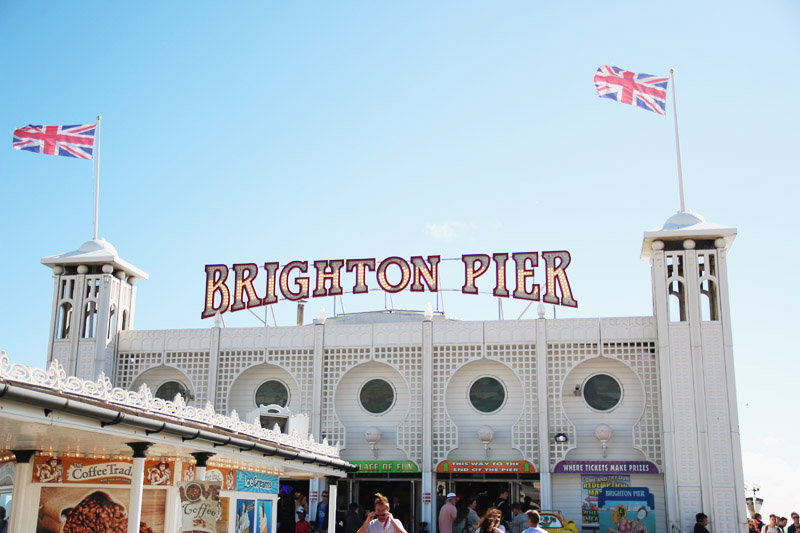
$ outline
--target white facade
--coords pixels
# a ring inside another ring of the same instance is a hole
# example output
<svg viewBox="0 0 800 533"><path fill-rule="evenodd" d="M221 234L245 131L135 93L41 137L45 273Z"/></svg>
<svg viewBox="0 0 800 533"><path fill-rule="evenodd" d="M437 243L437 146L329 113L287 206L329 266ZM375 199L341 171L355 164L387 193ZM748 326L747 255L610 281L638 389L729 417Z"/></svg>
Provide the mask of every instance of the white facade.
<svg viewBox="0 0 800 533"><path fill-rule="evenodd" d="M557 509L580 525L581 475L554 473L560 461L646 461L656 466L658 474L632 474L631 485L648 487L655 497L658 531L669 532L672 525L688 532L698 511L709 515L713 531L747 531L736 406L726 269L728 251L737 230L712 224L693 214L680 212L659 229L645 233L642 257L652 264L654 316L642 317L466 322L416 315L339 317L295 327L229 328L139 331L117 327L102 367L119 387L134 388L145 382L153 391L166 382L181 382L196 407L210 402L217 412L257 413L256 391L266 380L277 380L288 390L287 411L306 414L313 437L342 445L342 458L351 461L412 461L420 471L410 477L415 485L412 521L427 521L435 530L437 486L458 487L460 475L435 473L442 461L480 461L489 455L492 460L528 461L536 470L514 478L517 483L539 485L541 508ZM582 388L595 375L611 376L619 385L622 396L614 407L601 412L587 405ZM489 376L503 384L503 405L488 415L472 406L468 392L477 379ZM393 391L391 406L382 414L372 414L358 398L364 384L377 376L386 381ZM77 374L90 372L78 341L53 338L51 357L68 360ZM49 261L57 276L52 331L57 331L59 288L73 278L80 287L87 281L76 271L58 271L58 261ZM476 431L487 424L495 432L487 450ZM601 423L613 429L613 436L604 444L594 434ZM126 305L132 321L135 290L131 287L129 299L119 300L117 310ZM379 428L381 438L371 446L364 436L367 429ZM106 304L101 304L100 315L111 312ZM91 270L106 263L85 263Z"/></svg>

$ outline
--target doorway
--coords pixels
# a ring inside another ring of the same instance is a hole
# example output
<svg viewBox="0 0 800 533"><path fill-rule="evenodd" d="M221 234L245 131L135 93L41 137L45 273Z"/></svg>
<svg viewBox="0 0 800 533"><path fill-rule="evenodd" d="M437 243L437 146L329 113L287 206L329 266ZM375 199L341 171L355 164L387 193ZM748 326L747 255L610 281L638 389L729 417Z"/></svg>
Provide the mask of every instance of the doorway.
<svg viewBox="0 0 800 533"><path fill-rule="evenodd" d="M417 483L413 480L395 480L383 478L363 478L352 479L350 483L339 483L339 490L347 495L348 501L358 503L360 516L365 517L367 513L374 509L374 494L380 493L388 499L390 504L390 511L394 517L399 519L407 531L411 533L417 531Z"/></svg>
<svg viewBox="0 0 800 533"><path fill-rule="evenodd" d="M476 500L477 504L476 510L479 516L482 516L488 508L495 506L500 494L503 490L509 491L509 506L514 500L512 493L512 487L513 483L509 481L498 481L470 480L468 481L455 481L454 486L454 491L460 499L470 498Z"/></svg>

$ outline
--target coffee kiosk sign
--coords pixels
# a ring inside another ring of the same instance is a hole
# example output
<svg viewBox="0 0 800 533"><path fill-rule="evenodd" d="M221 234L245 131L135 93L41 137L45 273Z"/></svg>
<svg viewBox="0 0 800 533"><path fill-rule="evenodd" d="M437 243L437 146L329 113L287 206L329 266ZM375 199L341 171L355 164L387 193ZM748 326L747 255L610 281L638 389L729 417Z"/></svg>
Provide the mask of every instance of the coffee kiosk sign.
<svg viewBox="0 0 800 533"><path fill-rule="evenodd" d="M126 458L122 459L78 457L36 456L34 460L32 481L36 483L43 483L130 484L132 477L132 460ZM172 485L174 474L174 464L156 459L145 461L144 485L167 486Z"/></svg>
<svg viewBox="0 0 800 533"><path fill-rule="evenodd" d="M297 301L320 297L343 295L346 287L353 294L368 293L367 272L374 273L378 288L389 293L398 293L408 288L413 292L438 292L440 255L432 255L425 258L416 255L407 260L393 255L379 262L374 259L332 259L309 261L291 261L282 265L277 262L266 262L260 267L257 263L221 264L206 265L205 307L200 317L207 318L230 311L238 311L278 303L280 294L284 300ZM462 255L463 271L462 294L479 294L478 281L483 276L494 277L492 293L494 297L510 297L572 307L579 306L572 294L566 270L571 260L570 252L561 251L526 252ZM536 283L536 269L540 267L540 255L545 284ZM343 271L353 279L343 281ZM262 281L257 283L260 273L264 273ZM492 282L484 283L484 289L488 289Z"/></svg>

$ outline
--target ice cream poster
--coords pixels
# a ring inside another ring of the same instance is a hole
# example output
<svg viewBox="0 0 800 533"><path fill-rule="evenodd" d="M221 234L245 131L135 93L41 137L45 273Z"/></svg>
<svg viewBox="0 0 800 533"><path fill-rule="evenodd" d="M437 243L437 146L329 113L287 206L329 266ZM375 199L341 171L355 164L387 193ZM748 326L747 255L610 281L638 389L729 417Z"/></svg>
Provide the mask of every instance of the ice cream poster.
<svg viewBox="0 0 800 533"><path fill-rule="evenodd" d="M624 474L619 475L581 475L582 493L582 504L581 508L582 520L583 525L598 525L598 498L602 489L609 487L630 487L630 475Z"/></svg>
<svg viewBox="0 0 800 533"><path fill-rule="evenodd" d="M256 525L254 533L272 533L272 511L273 501L258 500L256 504Z"/></svg>
<svg viewBox="0 0 800 533"><path fill-rule="evenodd" d="M236 504L235 533L255 533L255 529L256 525L255 520L255 500L247 500L239 499Z"/></svg>
<svg viewBox="0 0 800 533"><path fill-rule="evenodd" d="M599 529L600 533L651 533L656 531L654 495L650 493L647 487L608 487L602 489L598 497L598 507Z"/></svg>

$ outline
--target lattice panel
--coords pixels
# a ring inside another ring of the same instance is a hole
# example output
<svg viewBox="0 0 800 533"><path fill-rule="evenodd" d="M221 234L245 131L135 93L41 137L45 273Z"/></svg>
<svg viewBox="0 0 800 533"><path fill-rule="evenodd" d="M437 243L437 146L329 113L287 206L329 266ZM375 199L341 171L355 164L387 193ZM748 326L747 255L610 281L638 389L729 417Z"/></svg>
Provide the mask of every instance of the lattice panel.
<svg viewBox="0 0 800 533"><path fill-rule="evenodd" d="M397 429L397 446L406 452L410 460L421 466L422 456L422 411L422 348L418 346L403 346L399 347L375 347L375 359L391 365L398 369L408 383L410 395L409 402L409 411L407 417Z"/></svg>
<svg viewBox="0 0 800 533"><path fill-rule="evenodd" d="M80 340L79 345L78 362L76 370L76 376L82 379L92 380L96 378L94 374L94 370L96 343L98 341L84 340Z"/></svg>
<svg viewBox="0 0 800 533"><path fill-rule="evenodd" d="M455 370L467 362L481 357L483 348L479 345L441 345L433 347L433 365L432 424L434 433L433 438L433 467L446 458L450 450L455 449L458 445L458 436L456 426L446 412L445 403L446 387L448 380Z"/></svg>
<svg viewBox="0 0 800 533"><path fill-rule="evenodd" d="M735 489L717 488L712 491L714 526L714 531L737 531L738 527L737 521L738 515L737 511L742 512L738 508L740 503L740 499L736 497L736 493Z"/></svg>
<svg viewBox="0 0 800 533"><path fill-rule="evenodd" d="M487 358L497 360L510 366L522 382L525 393L524 407L521 418L514 426L512 432L512 446L520 451L526 460L538 465L538 453L539 447L537 382L535 344L513 344L511 345L487 345Z"/></svg>
<svg viewBox="0 0 800 533"><path fill-rule="evenodd" d="M731 466L733 459L733 453L731 448L729 406L726 371L721 326L708 325L702 328L703 356L703 370L705 381L705 394L707 409L707 431L708 445L713 452L709 455L713 485L732 485L734 481L734 470Z"/></svg>
<svg viewBox="0 0 800 533"><path fill-rule="evenodd" d="M369 361L372 355L372 348L368 347L361 348L328 348L323 351L323 366L324 370L323 379L322 418L321 423L322 431L330 444L334 445L338 443L345 447L346 441L346 432L335 413L334 394L336 388L343 375L352 367L363 362Z"/></svg>
<svg viewBox="0 0 800 533"><path fill-rule="evenodd" d="M679 492L678 496L680 504L680 517L683 531L687 532L693 529L693 525L696 521L695 517L698 510L702 508L701 492L699 488L691 487L678 487ZM715 528L715 531L725 531L727 530L720 530ZM736 531L735 528L727 531Z"/></svg>
<svg viewBox="0 0 800 533"><path fill-rule="evenodd" d="M700 484L700 468L697 439L696 402L694 390L694 384L695 374L692 362L689 328L687 324L671 324L669 328L670 342L670 361L672 376L672 405L675 440L677 482L682 485Z"/></svg>
<svg viewBox="0 0 800 533"><path fill-rule="evenodd" d="M166 352L165 364L180 369L189 376L195 388L194 406L205 407L208 397L209 357L209 352ZM193 402L186 402L190 404Z"/></svg>
<svg viewBox="0 0 800 533"><path fill-rule="evenodd" d="M660 396L658 385L658 364L655 356L656 352L655 342L618 342L618 343L604 343L604 355L611 358L615 358L628 364L636 373L642 381L645 391L645 408L641 418L633 427L633 446L644 453L646 457L661 469L663 468L663 457L661 437Z"/></svg>
<svg viewBox="0 0 800 533"><path fill-rule="evenodd" d="M301 413L310 415L313 411L312 400L313 402L313 369L314 349L285 349L277 350L268 350L267 355L267 362L282 367L293 376L297 383L300 390L301 400L299 411ZM319 439L319 434L314 437Z"/></svg>
<svg viewBox="0 0 800 533"><path fill-rule="evenodd" d="M156 353L120 353L118 358L117 381L116 386L125 389L129 389L135 378L143 372L151 368L161 365L163 362L162 352Z"/></svg>
<svg viewBox="0 0 800 533"><path fill-rule="evenodd" d="M228 407L228 394L231 384L238 375L247 368L264 362L265 358L265 354L264 350L233 350L231 351L221 351L219 355L216 400L216 404L215 409L221 413L227 413Z"/></svg>
<svg viewBox="0 0 800 533"><path fill-rule="evenodd" d="M548 440L550 448L550 462L552 467L562 460L568 451L576 446L576 428L569 420L563 407L561 395L562 384L566 376L573 367L598 353L598 343L557 343L548 345L547 373L549 416L548 426L549 430ZM557 443L550 437L562 432L567 435L568 439L566 443Z"/></svg>

